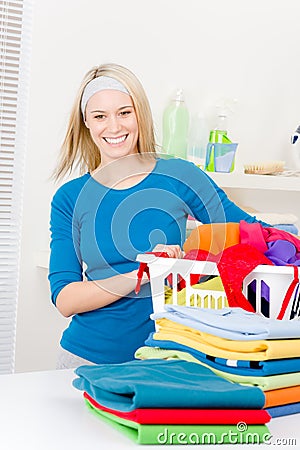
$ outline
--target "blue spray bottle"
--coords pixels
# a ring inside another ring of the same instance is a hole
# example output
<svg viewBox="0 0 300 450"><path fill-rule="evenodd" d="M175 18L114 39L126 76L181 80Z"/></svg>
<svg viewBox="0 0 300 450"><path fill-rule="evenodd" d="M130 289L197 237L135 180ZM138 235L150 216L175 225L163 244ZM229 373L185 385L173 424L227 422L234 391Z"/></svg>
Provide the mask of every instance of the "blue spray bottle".
<svg viewBox="0 0 300 450"><path fill-rule="evenodd" d="M291 169L298 170L300 169L300 124L292 135L291 138L291 145L292 143L291 150L291 155L290 159L291 165Z"/></svg>

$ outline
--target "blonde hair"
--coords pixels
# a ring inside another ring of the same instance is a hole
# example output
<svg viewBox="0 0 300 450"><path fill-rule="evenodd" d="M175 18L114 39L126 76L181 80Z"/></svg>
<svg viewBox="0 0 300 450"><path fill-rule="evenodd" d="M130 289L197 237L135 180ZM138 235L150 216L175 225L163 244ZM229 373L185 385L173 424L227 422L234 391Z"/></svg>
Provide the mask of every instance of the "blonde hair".
<svg viewBox="0 0 300 450"><path fill-rule="evenodd" d="M131 97L137 118L138 128L138 137L137 148L139 153L154 157L156 150L156 146L153 120L149 102L143 87L135 75L128 69L120 65L111 63L102 65L93 68L87 72L82 82L74 102L71 112L66 134L61 149L59 161L53 175L54 179L58 180L68 173L72 172L73 168L79 166L81 173L94 171L101 163L101 156L98 148L92 139L89 131L84 122L81 111L81 98L86 85L93 79L102 76L107 76L115 79L122 83L128 91Z"/></svg>

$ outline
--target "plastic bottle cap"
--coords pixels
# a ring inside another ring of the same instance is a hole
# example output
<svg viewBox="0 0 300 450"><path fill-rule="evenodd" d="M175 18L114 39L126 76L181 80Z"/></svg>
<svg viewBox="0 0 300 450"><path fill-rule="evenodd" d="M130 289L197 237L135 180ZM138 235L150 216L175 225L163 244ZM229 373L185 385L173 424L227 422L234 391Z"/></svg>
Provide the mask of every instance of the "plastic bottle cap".
<svg viewBox="0 0 300 450"><path fill-rule="evenodd" d="M178 89L175 96L175 101L178 102L182 102L184 101L183 94L183 89Z"/></svg>

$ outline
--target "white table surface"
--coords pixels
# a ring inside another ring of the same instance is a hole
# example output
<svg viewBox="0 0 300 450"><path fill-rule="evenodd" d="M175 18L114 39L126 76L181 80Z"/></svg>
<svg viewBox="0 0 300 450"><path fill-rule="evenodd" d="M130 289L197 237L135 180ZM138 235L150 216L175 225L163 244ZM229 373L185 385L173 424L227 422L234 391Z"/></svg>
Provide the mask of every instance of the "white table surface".
<svg viewBox="0 0 300 450"><path fill-rule="evenodd" d="M75 377L73 370L51 371L24 373L9 375L0 375L0 450L7 450L124 450L137 448L154 449L162 448L160 446L141 446L135 443L118 431L93 415L84 404L82 393L72 386L72 381ZM214 448L234 450L240 448L251 449L268 449L272 448L295 449L300 449L300 414L273 419L268 426L273 437L270 445L261 444L235 445L201 445L201 448L210 449ZM296 439L296 443L292 445L284 445L287 439ZM184 445L185 448L200 448L200 445ZM163 445L164 448L180 448L180 446ZM275 439L286 439L278 444Z"/></svg>

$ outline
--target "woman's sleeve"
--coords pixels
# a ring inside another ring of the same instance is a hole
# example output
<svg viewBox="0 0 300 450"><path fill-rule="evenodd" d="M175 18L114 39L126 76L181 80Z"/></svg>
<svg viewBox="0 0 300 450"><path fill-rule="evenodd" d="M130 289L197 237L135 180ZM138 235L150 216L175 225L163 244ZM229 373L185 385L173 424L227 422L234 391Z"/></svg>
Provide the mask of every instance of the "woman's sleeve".
<svg viewBox="0 0 300 450"><path fill-rule="evenodd" d="M184 171L185 175L184 180L181 184L181 189L184 193L184 197L187 204L191 211L190 214L203 223L219 223L234 222L239 223L242 219L249 223L258 222L265 226L269 225L256 219L256 217L245 212L229 199L225 192L203 171L194 164L186 161L186 167Z"/></svg>
<svg viewBox="0 0 300 450"><path fill-rule="evenodd" d="M74 206L75 202L61 187L54 196L51 203L50 224L51 237L50 248L50 264L48 277L50 284L52 302L56 305L56 300L57 296L64 286L72 282L78 281L82 281L82 263L79 248L79 230L75 223L73 216Z"/></svg>

